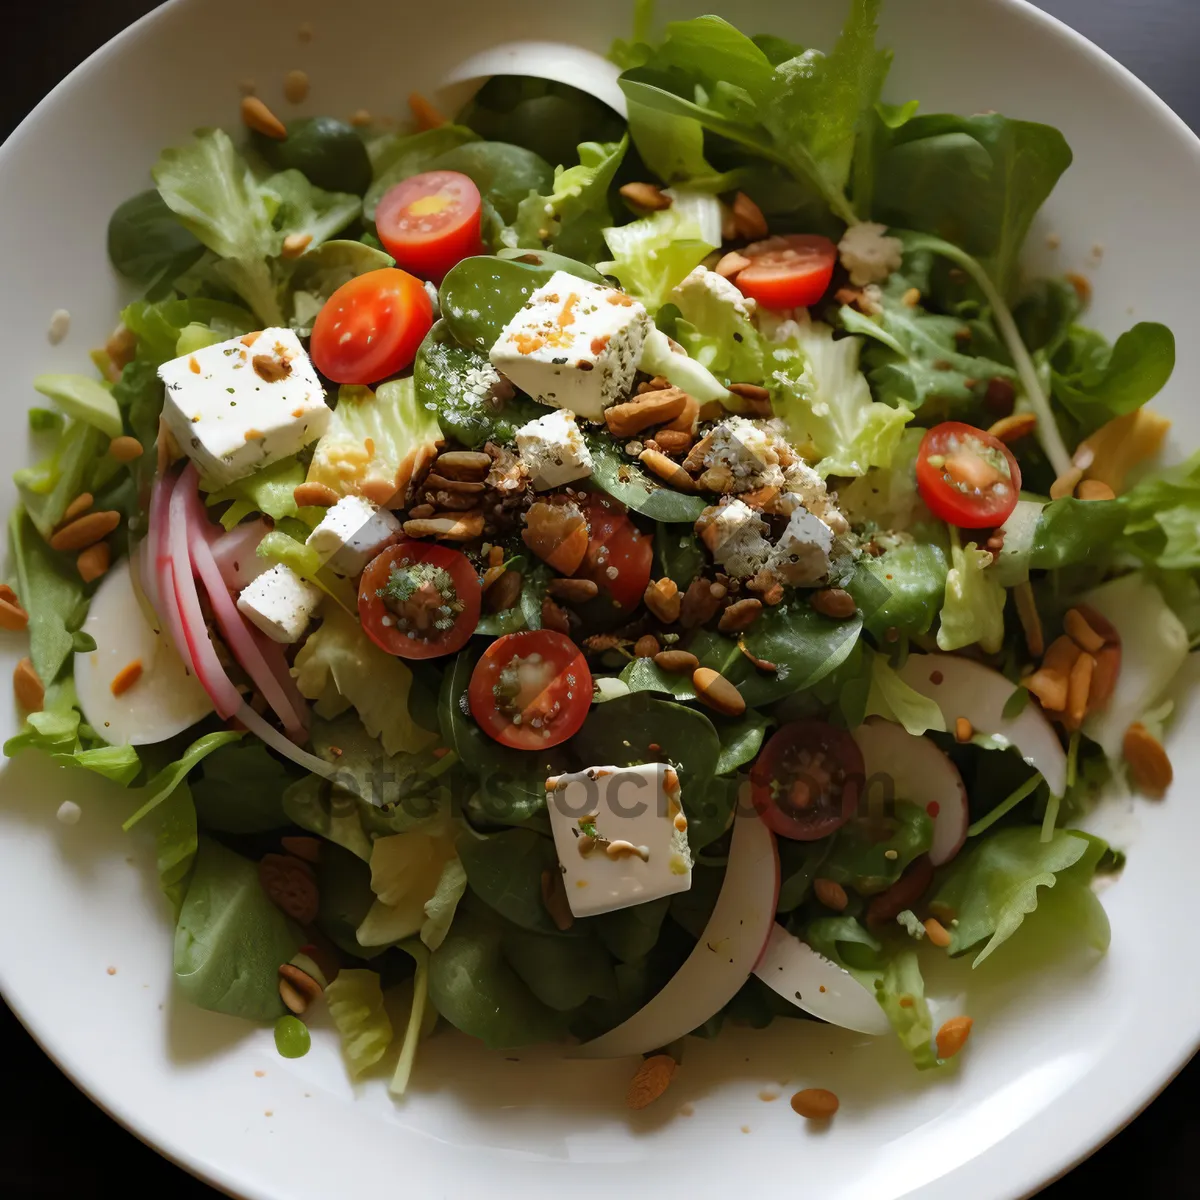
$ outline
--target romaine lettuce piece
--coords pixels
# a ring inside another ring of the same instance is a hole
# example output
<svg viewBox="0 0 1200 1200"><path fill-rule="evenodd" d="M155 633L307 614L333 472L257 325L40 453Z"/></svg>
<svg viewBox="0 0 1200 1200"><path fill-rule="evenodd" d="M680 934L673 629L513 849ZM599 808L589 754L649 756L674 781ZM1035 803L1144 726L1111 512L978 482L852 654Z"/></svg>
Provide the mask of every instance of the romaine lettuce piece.
<svg viewBox="0 0 1200 1200"><path fill-rule="evenodd" d="M36 377L33 382L34 389L50 399L71 418L93 426L109 438L119 437L124 432L121 414L110 387L98 381L82 375L48 374Z"/></svg>
<svg viewBox="0 0 1200 1200"><path fill-rule="evenodd" d="M716 273L701 266L692 271L672 292L669 298L679 310L680 316L676 323L675 336L691 357L728 382L761 382L763 375L763 352L760 336L753 322L751 309L736 287Z"/></svg>
<svg viewBox="0 0 1200 1200"><path fill-rule="evenodd" d="M380 978L376 972L364 969L343 969L325 989L325 996L330 1015L338 1031L344 1056L352 1076L356 1078L380 1061L393 1040L393 1029L385 1008Z"/></svg>
<svg viewBox="0 0 1200 1200"><path fill-rule="evenodd" d="M945 595L937 637L938 647L945 652L977 643L988 653L997 653L1003 644L1006 591L988 570L992 560L992 554L970 541L965 547L961 546L957 530L951 530L951 566L946 578Z"/></svg>

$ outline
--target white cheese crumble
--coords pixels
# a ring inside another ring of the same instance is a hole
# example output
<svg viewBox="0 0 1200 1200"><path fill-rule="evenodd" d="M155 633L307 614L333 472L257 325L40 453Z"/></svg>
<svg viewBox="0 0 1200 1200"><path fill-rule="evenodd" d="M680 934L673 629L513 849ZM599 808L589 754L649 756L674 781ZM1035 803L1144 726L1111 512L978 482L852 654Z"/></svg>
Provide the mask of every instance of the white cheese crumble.
<svg viewBox="0 0 1200 1200"><path fill-rule="evenodd" d="M851 283L857 287L884 282L892 272L900 268L903 257L903 244L898 238L887 236L887 226L874 222L862 222L848 227L838 246L841 262L849 274Z"/></svg>

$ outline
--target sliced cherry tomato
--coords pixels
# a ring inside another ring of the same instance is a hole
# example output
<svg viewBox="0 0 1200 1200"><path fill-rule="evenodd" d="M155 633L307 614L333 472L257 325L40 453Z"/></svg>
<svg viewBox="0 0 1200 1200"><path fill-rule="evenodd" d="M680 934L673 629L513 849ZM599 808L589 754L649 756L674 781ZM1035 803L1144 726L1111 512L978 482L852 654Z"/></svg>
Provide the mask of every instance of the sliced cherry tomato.
<svg viewBox="0 0 1200 1200"><path fill-rule="evenodd" d="M593 689L591 673L581 650L565 635L546 629L505 635L492 642L475 667L467 694L472 715L486 734L502 744L520 750L538 750L558 745L574 735L583 724L591 704Z"/></svg>
<svg viewBox="0 0 1200 1200"><path fill-rule="evenodd" d="M467 642L479 621L482 593L476 570L463 554L447 547L424 542L408 541L389 546L367 565L360 580L358 606L363 628L374 642L390 654L409 659L422 659L454 653Z"/></svg>
<svg viewBox="0 0 1200 1200"><path fill-rule="evenodd" d="M468 176L454 171L432 171L410 177L395 185L384 194L376 209L376 227L381 241L400 266L437 282L462 259L485 253L481 232L482 202L478 188Z"/></svg>
<svg viewBox="0 0 1200 1200"><path fill-rule="evenodd" d="M586 514L590 528L590 537L583 563L575 573L576 577L591 580L624 611L631 611L641 602L650 578L653 554L653 536L638 529L627 515L624 506L606 495L594 492L589 498Z"/></svg>
<svg viewBox="0 0 1200 1200"><path fill-rule="evenodd" d="M1021 473L1017 461L1004 443L987 432L961 422L945 422L930 429L923 437L916 464L916 476L920 495L935 516L960 528L989 528L1003 524L1016 506L1021 486Z"/></svg>
<svg viewBox="0 0 1200 1200"><path fill-rule="evenodd" d="M817 235L795 234L774 237L752 244L739 252L752 262L735 277L736 285L743 293L768 309L785 309L811 306L821 298L829 286L837 259L837 248L830 239Z"/></svg>
<svg viewBox="0 0 1200 1200"><path fill-rule="evenodd" d="M751 801L765 824L778 835L800 841L814 841L835 832L855 815L865 775L862 755L850 734L829 724L814 720L799 720L779 729L762 749L750 772Z"/></svg>
<svg viewBox="0 0 1200 1200"><path fill-rule="evenodd" d="M410 365L422 340L432 327L432 304L420 280L402 270L387 268L362 274L338 288L321 309L314 324L310 349L313 361L322 374L339 384L371 384L385 379Z"/></svg>

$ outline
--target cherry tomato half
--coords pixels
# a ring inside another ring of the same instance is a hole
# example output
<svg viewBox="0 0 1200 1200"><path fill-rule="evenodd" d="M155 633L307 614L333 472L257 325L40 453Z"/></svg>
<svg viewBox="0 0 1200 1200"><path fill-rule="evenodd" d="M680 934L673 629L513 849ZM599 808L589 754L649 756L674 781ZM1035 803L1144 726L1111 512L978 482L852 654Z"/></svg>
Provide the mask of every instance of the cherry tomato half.
<svg viewBox="0 0 1200 1200"><path fill-rule="evenodd" d="M855 815L865 776L863 757L850 733L816 720L799 720L784 726L773 735L760 752L750 772L751 801L766 826L780 836L801 841L813 841L833 833Z"/></svg>
<svg viewBox="0 0 1200 1200"><path fill-rule="evenodd" d="M415 175L395 185L384 194L376 209L376 227L381 241L400 266L437 282L462 259L485 253L481 232L482 202L478 188L468 176L454 171L434 171Z"/></svg>
<svg viewBox="0 0 1200 1200"><path fill-rule="evenodd" d="M630 519L619 502L599 493L593 493L589 498L586 514L590 530L590 537L583 563L575 572L576 577L591 580L624 611L631 611L641 602L650 578L653 554L653 536L642 532Z"/></svg>
<svg viewBox="0 0 1200 1200"><path fill-rule="evenodd" d="M321 309L314 324L310 348L312 359L319 371L334 382L349 384L371 384L385 379L410 365L422 340L432 327L432 304L420 280L402 270L387 268L361 274L337 289Z"/></svg>
<svg viewBox="0 0 1200 1200"><path fill-rule="evenodd" d="M961 422L944 422L930 429L923 437L916 464L916 475L920 496L936 517L961 528L989 528L1002 524L1016 507L1021 486L1021 473L1017 461L1004 443L987 432Z"/></svg>
<svg viewBox="0 0 1200 1200"><path fill-rule="evenodd" d="M401 658L420 659L454 653L468 641L480 617L481 589L476 570L463 554L447 547L424 542L408 541L389 546L367 565L360 580L358 603L361 622L368 636L385 651Z"/></svg>
<svg viewBox="0 0 1200 1200"><path fill-rule="evenodd" d="M768 309L786 309L813 305L820 299L829 286L838 255L836 246L827 238L817 235L795 234L774 237L752 244L739 252L752 262L736 276L735 284L743 293Z"/></svg>
<svg viewBox="0 0 1200 1200"><path fill-rule="evenodd" d="M502 744L519 750L538 750L558 745L574 735L581 727L590 708L593 690L592 677L582 651L566 636L548 629L504 635L492 643L476 665L468 689L468 699L472 715L485 733Z"/></svg>

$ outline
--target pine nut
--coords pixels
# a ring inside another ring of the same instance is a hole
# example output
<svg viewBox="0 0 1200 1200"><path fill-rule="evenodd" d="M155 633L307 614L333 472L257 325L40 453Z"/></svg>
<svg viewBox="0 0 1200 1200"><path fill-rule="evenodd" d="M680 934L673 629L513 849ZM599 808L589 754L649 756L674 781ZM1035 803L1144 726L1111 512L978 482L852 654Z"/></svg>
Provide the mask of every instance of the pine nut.
<svg viewBox="0 0 1200 1200"><path fill-rule="evenodd" d="M1105 639L1092 628L1083 614L1076 608L1072 608L1064 615L1064 630L1082 650L1094 655L1105 645Z"/></svg>
<svg viewBox="0 0 1200 1200"><path fill-rule="evenodd" d="M28 628L28 613L15 599L11 600L0 598L0 628L10 631L18 632Z"/></svg>
<svg viewBox="0 0 1200 1200"><path fill-rule="evenodd" d="M653 655L653 660L659 668L669 673L694 672L699 665L699 661L695 655L687 651L679 650L665 650Z"/></svg>
<svg viewBox="0 0 1200 1200"><path fill-rule="evenodd" d="M653 634L646 634L638 638L634 646L634 657L641 659L652 659L659 653L661 648L658 640Z"/></svg>
<svg viewBox="0 0 1200 1200"><path fill-rule="evenodd" d="M951 943L951 935L936 917L930 917L924 923L926 934L933 945L939 948L947 948Z"/></svg>
<svg viewBox="0 0 1200 1200"><path fill-rule="evenodd" d="M843 912L848 905L849 898L843 886L831 879L820 877L813 880L813 889L818 901L826 907L837 912Z"/></svg>
<svg viewBox="0 0 1200 1200"><path fill-rule="evenodd" d="M86 514L59 529L51 538L49 543L52 549L65 552L82 550L92 545L112 532L120 522L120 514L115 511L100 511Z"/></svg>
<svg viewBox="0 0 1200 1200"><path fill-rule="evenodd" d="M647 182L633 182L624 185L619 190L619 194L634 207L648 211L660 211L670 208L672 204L672 198L655 185Z"/></svg>
<svg viewBox="0 0 1200 1200"><path fill-rule="evenodd" d="M108 449L109 454L118 461L124 463L136 460L144 454L144 448L142 444L137 438L125 435L112 439Z"/></svg>
<svg viewBox="0 0 1200 1200"><path fill-rule="evenodd" d="M737 716L745 711L746 703L734 684L712 668L700 667L693 672L693 685L699 699L715 711L730 716Z"/></svg>
<svg viewBox="0 0 1200 1200"><path fill-rule="evenodd" d="M69 523L90 510L95 499L91 493L85 492L75 498L67 507L60 522L60 527Z"/></svg>
<svg viewBox="0 0 1200 1200"><path fill-rule="evenodd" d="M44 686L30 659L26 657L21 659L14 670L13 680L14 692L20 706L28 712L39 712L44 707L45 695Z"/></svg>
<svg viewBox="0 0 1200 1200"><path fill-rule="evenodd" d="M972 1017L958 1016L949 1019L939 1029L935 1038L939 1059L948 1059L958 1054L966 1043L973 1025Z"/></svg>
<svg viewBox="0 0 1200 1200"><path fill-rule="evenodd" d="M317 482L307 482L295 487L293 495L294 501L298 507L330 507L338 503L340 497L330 486Z"/></svg>
<svg viewBox="0 0 1200 1200"><path fill-rule="evenodd" d="M104 542L99 542L80 552L76 560L76 566L82 580L86 583L90 583L103 576L108 570L111 564L111 550L108 544Z"/></svg>
<svg viewBox="0 0 1200 1200"><path fill-rule="evenodd" d="M1076 492L1077 498L1084 501L1106 501L1116 499L1116 494L1111 486L1102 481L1091 479L1084 479L1078 486Z"/></svg>
<svg viewBox="0 0 1200 1200"><path fill-rule="evenodd" d="M287 130L284 124L266 105L261 99L252 95L246 95L241 102L241 115L243 123L249 128L267 137L281 141L287 139Z"/></svg>
<svg viewBox="0 0 1200 1200"><path fill-rule="evenodd" d="M840 1103L836 1094L825 1089L809 1088L796 1092L791 1098L790 1103L793 1110L799 1115L809 1120L829 1120L838 1110Z"/></svg>

